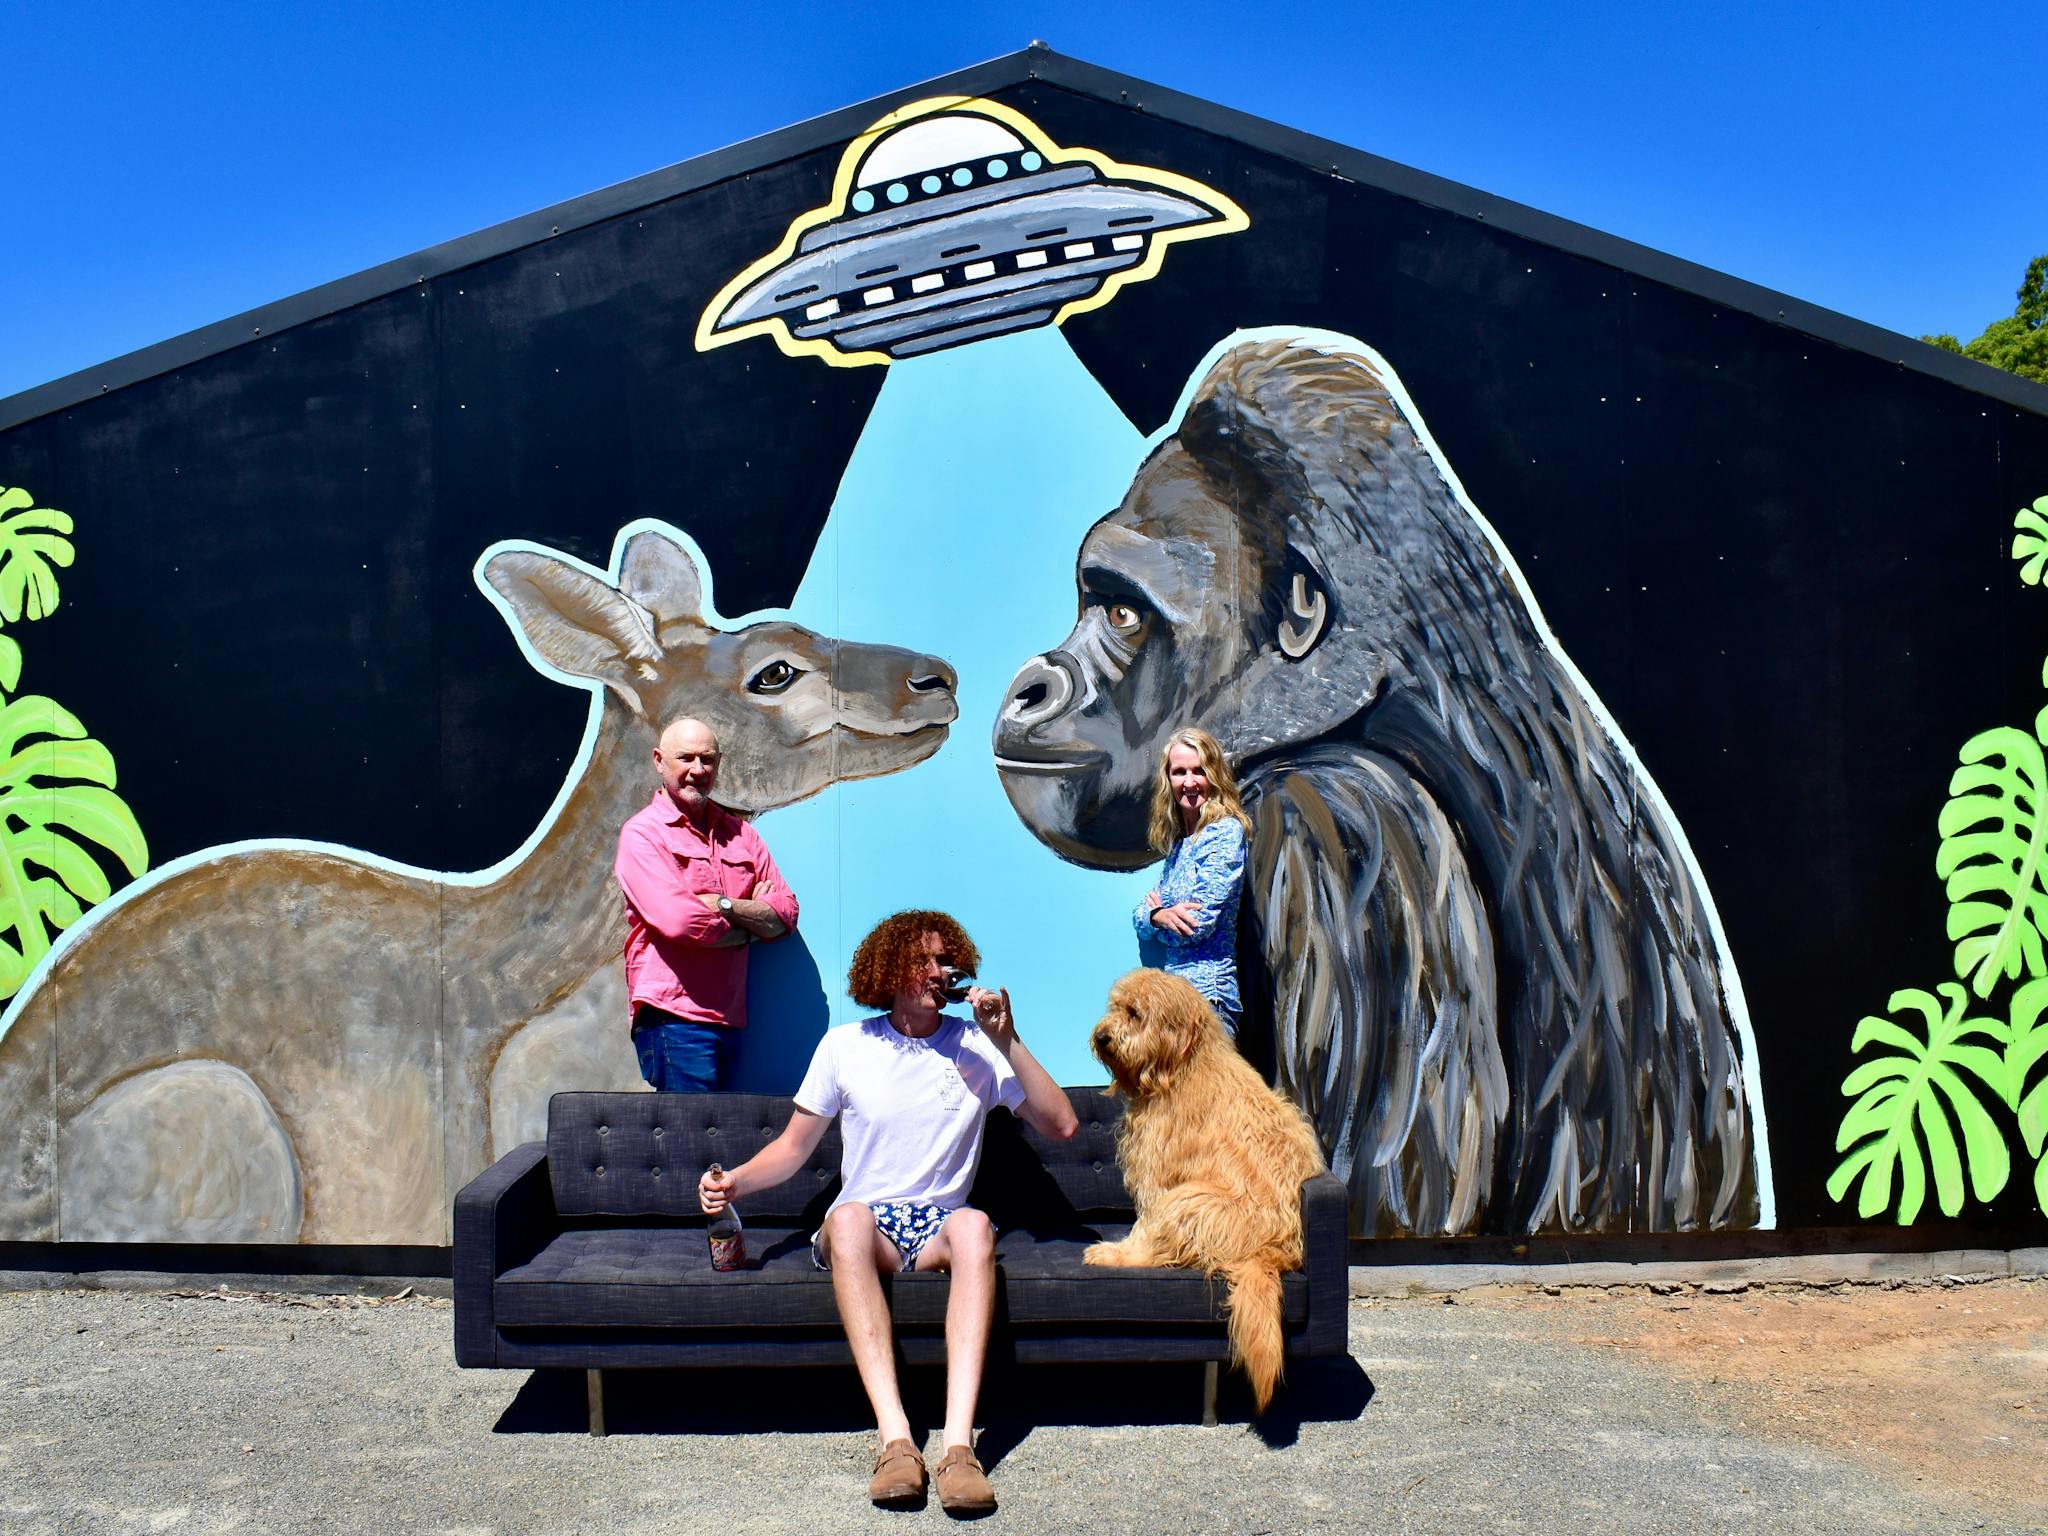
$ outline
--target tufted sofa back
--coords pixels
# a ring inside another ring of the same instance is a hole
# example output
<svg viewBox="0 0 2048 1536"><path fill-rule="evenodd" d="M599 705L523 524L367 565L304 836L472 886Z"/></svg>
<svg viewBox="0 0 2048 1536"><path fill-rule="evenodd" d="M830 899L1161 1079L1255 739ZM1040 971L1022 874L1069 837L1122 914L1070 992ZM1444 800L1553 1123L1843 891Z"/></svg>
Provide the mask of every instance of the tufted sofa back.
<svg viewBox="0 0 2048 1536"><path fill-rule="evenodd" d="M783 1130L793 1109L787 1096L732 1093L703 1094L577 1091L556 1093L550 1101L547 1144L549 1173L557 1212L563 1217L656 1216L702 1220L695 1191L698 1178L713 1160L731 1169L746 1161ZM828 1190L836 1192L841 1154L839 1126L832 1124L803 1168L784 1185L739 1203L744 1220L764 1225L797 1225Z"/></svg>
<svg viewBox="0 0 2048 1536"><path fill-rule="evenodd" d="M782 1131L793 1108L787 1096L737 1093L687 1094L575 1091L554 1094L549 1107L548 1166L556 1210L563 1218L640 1217L699 1219L695 1182L711 1161L738 1167ZM1130 1202L1114 1157L1120 1103L1101 1089L1069 1089L1080 1128L1069 1142L1050 1141L1000 1110L990 1115L982 1165L971 1200L1004 1227L1057 1225L1077 1217L1128 1218ZM835 1121L799 1173L781 1187L739 1202L744 1219L763 1226L815 1224L838 1185L842 1141Z"/></svg>

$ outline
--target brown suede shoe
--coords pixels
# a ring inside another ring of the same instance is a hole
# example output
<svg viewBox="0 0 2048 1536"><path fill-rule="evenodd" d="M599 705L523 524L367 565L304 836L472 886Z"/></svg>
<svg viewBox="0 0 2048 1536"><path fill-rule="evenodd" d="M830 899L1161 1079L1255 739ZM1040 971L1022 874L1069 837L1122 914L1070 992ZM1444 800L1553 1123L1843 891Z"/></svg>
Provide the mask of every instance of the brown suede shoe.
<svg viewBox="0 0 2048 1536"><path fill-rule="evenodd" d="M947 1448L934 1473L941 1503L946 1513L956 1517L974 1517L992 1513L998 1505L995 1494L973 1450L964 1444Z"/></svg>
<svg viewBox="0 0 2048 1536"><path fill-rule="evenodd" d="M869 1491L871 1501L878 1506L889 1508L919 1508L925 1503L927 1484L927 1468L919 1451L908 1438L887 1442L877 1454Z"/></svg>

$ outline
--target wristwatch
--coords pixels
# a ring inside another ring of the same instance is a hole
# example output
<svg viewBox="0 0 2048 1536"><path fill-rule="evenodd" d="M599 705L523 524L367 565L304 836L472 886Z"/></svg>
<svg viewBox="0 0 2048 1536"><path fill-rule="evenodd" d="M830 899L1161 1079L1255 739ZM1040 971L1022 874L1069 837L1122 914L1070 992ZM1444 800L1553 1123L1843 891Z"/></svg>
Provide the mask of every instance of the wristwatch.
<svg viewBox="0 0 2048 1536"><path fill-rule="evenodd" d="M734 902L730 897L720 896L718 904L718 910L721 915L729 919L734 911Z"/></svg>

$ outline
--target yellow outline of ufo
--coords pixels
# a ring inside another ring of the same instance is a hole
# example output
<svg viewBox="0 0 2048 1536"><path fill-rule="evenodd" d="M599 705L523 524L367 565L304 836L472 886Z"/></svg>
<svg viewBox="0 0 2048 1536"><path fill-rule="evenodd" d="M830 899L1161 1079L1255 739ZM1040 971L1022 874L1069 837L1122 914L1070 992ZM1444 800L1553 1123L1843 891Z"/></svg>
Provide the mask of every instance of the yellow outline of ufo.
<svg viewBox="0 0 2048 1536"><path fill-rule="evenodd" d="M1103 306L1125 285L1155 277L1170 244L1244 231L1251 220L1233 200L1192 178L1150 167L1128 165L1093 149L1060 147L1020 111L982 98L952 96L923 99L895 109L851 141L838 164L830 203L797 216L776 248L750 264L717 292L700 316L695 335L695 350L703 352L759 335L770 335L787 356L815 356L836 367L890 364L894 359L879 351L845 352L826 337L798 340L780 316L771 316L716 334L711 329L718 315L748 286L795 255L799 241L807 231L847 213L855 175L868 150L880 137L917 119L939 113L966 113L990 118L1012 129L1050 165L1086 163L1105 175L1181 193L1216 209L1219 219L1158 232L1151 239L1145 259L1134 267L1107 274L1099 290L1063 305L1050 322L1056 328L1071 316Z"/></svg>

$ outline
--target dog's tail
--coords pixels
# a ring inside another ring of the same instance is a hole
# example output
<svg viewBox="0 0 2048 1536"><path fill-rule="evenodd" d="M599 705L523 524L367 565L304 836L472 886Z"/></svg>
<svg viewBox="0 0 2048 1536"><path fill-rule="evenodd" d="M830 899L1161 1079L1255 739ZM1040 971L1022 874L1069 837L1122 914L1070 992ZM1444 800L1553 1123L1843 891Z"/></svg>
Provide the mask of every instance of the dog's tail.
<svg viewBox="0 0 2048 1536"><path fill-rule="evenodd" d="M1253 1389L1257 1411L1263 1413L1269 1405L1282 1374L1284 1348L1282 1326L1280 1277L1273 1269L1250 1261L1225 1265L1222 1271L1228 1283L1228 1331L1233 1363L1245 1372Z"/></svg>

